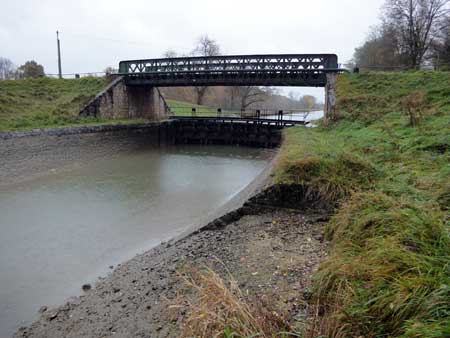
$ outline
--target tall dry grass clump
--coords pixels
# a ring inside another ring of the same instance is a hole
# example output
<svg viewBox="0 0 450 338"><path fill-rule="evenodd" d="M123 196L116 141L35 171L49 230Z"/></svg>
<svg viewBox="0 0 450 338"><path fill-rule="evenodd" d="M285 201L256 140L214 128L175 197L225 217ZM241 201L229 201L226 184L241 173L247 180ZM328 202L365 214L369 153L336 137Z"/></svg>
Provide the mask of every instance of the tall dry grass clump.
<svg viewBox="0 0 450 338"><path fill-rule="evenodd" d="M279 333L288 331L289 327L277 313L269 310L258 301L250 302L240 290L236 281L231 275L225 280L209 268L204 270L191 269L182 277L185 283L193 292L191 296L183 295L172 308L185 313L181 337L189 338L240 337L258 337L265 338L280 337Z"/></svg>
<svg viewBox="0 0 450 338"><path fill-rule="evenodd" d="M426 91L417 91L405 96L401 101L401 106L408 116L410 122L410 126L417 127L420 123L423 118L423 112L425 108L426 102Z"/></svg>

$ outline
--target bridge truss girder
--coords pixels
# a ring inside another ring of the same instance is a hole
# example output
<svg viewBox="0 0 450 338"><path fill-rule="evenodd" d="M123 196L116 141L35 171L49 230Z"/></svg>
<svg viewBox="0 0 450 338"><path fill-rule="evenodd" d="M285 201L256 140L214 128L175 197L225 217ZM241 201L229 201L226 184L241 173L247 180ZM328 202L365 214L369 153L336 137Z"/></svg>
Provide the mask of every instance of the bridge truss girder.
<svg viewBox="0 0 450 338"><path fill-rule="evenodd" d="M164 87L171 86L243 86L249 85L264 86L303 86L324 87L327 82L326 72L339 72L337 60L337 56L333 54L289 54L287 55L252 55L230 56L194 57L155 59L121 61L118 74L124 76L127 85L147 85Z"/></svg>
<svg viewBox="0 0 450 338"><path fill-rule="evenodd" d="M133 74L125 77L125 83L128 85L150 85L158 87L198 86L299 86L324 87L327 81L326 72L317 71L292 71L288 72L195 72L161 73L151 74L147 73L143 74Z"/></svg>

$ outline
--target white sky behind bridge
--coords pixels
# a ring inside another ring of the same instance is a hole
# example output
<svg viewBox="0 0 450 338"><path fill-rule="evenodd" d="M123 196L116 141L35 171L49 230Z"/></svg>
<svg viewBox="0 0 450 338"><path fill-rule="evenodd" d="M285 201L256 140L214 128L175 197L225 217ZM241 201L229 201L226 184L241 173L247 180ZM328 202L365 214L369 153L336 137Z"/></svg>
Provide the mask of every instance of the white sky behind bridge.
<svg viewBox="0 0 450 338"><path fill-rule="evenodd" d="M63 73L101 72L108 66L118 67L119 60L161 57L168 48L185 55L191 51L198 37L206 33L218 42L224 54L297 53L337 53L341 64L351 60L355 48L363 42L371 26L378 23L379 13L383 0L230 0L64 0L0 0L0 56L9 58L18 66L31 58L44 65L47 73L57 73L56 30L60 31ZM283 88L283 94L292 90L302 94L312 94L323 100L323 90L311 88Z"/></svg>

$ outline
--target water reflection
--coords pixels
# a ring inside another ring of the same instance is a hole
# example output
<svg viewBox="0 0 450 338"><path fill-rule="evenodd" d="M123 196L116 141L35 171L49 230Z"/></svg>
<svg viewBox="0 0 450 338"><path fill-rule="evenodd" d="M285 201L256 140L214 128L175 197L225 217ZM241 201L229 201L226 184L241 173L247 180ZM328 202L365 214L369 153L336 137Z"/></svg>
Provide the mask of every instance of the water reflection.
<svg viewBox="0 0 450 338"><path fill-rule="evenodd" d="M54 305L79 292L80 284L107 272L107 266L117 263L176 235L198 221L200 217L218 208L262 171L267 163L267 154L257 149L230 147L181 147L165 149L142 149L80 166L21 184L0 188L0 312L0 336L8 336L19 326L21 320L31 320L41 305Z"/></svg>

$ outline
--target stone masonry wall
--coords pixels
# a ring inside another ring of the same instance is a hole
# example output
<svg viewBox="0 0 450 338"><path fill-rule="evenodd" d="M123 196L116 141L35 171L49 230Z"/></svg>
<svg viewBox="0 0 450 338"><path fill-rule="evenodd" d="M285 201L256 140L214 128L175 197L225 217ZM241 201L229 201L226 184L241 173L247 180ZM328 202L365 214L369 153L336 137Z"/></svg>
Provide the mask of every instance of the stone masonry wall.
<svg viewBox="0 0 450 338"><path fill-rule="evenodd" d="M100 158L113 156L120 151L131 151L145 147L158 147L165 144L167 139L165 123L155 123L115 125L90 126L38 129L29 131L13 132L0 132L0 187L4 184L10 184L25 178L33 178L47 173L53 170L87 161L95 161Z"/></svg>
<svg viewBox="0 0 450 338"><path fill-rule="evenodd" d="M109 118L118 118L122 119L133 118L144 118L150 120L164 120L168 111L167 105L158 88L150 86L127 86L124 81L124 77L119 77L114 80L92 100L87 105L80 113L81 116L91 116Z"/></svg>

